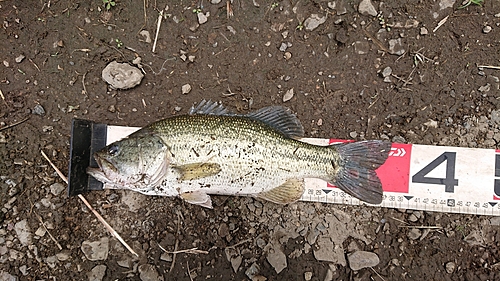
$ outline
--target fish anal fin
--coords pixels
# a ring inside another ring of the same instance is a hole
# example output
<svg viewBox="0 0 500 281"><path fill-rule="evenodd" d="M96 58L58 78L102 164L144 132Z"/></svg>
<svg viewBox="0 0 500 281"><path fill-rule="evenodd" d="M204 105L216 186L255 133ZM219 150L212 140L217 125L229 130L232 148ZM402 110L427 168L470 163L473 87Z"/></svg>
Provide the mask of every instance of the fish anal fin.
<svg viewBox="0 0 500 281"><path fill-rule="evenodd" d="M185 192L180 194L180 197L187 202L193 204L202 206L208 208L212 209L213 208L210 196L207 194L201 191L193 191L191 192Z"/></svg>
<svg viewBox="0 0 500 281"><path fill-rule="evenodd" d="M187 164L179 166L175 166L175 169L179 171L180 175L179 181L190 180L194 180L199 179L218 174L221 170L220 164L214 163L190 163L192 164Z"/></svg>
<svg viewBox="0 0 500 281"><path fill-rule="evenodd" d="M279 186L275 188L268 191L262 192L257 195L257 197L279 204L285 204L292 203L300 199L303 193L305 188L303 179L292 178L287 180L286 182Z"/></svg>

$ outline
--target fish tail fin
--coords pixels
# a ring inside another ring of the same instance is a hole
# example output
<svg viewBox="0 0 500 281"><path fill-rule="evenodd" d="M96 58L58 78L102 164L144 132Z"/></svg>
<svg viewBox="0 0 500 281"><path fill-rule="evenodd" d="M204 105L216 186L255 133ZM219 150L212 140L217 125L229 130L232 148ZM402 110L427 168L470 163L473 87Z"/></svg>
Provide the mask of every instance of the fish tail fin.
<svg viewBox="0 0 500 281"><path fill-rule="evenodd" d="M375 171L378 168L386 161L391 148L391 143L385 141L374 140L370 141L365 141L350 143L333 145L339 154L339 168L335 169L336 173L331 183L338 187L345 192L361 200L371 204L381 204L383 192L381 182Z"/></svg>

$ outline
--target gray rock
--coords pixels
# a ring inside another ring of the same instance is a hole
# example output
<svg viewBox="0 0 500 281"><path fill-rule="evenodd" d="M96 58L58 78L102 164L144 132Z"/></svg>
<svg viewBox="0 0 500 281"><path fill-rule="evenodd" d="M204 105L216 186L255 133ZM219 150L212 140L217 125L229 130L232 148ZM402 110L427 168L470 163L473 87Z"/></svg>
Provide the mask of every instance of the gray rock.
<svg viewBox="0 0 500 281"><path fill-rule="evenodd" d="M204 14L200 12L201 13L197 13L198 22L199 24L203 24L207 22L208 20L209 13L207 11L207 14Z"/></svg>
<svg viewBox="0 0 500 281"><path fill-rule="evenodd" d="M267 256L267 260L275 270L278 274L285 268L287 267L287 260L286 256L281 249L281 246L278 244L273 244L269 250L268 251Z"/></svg>
<svg viewBox="0 0 500 281"><path fill-rule="evenodd" d="M407 235L411 240L415 240L419 238L420 238L421 234L422 236L422 231L420 229L414 228L410 230Z"/></svg>
<svg viewBox="0 0 500 281"><path fill-rule="evenodd" d="M164 281L163 277L159 275L154 265L148 264L143 264L138 267L138 269L140 276L139 276L142 281Z"/></svg>
<svg viewBox="0 0 500 281"><path fill-rule="evenodd" d="M445 269L446 267L446 272L450 274L453 273L454 269L455 271L456 266L457 265L453 262L448 262L447 264L446 262Z"/></svg>
<svg viewBox="0 0 500 281"><path fill-rule="evenodd" d="M245 272L245 274L250 280L255 281L263 281L267 280L267 278L259 274L260 270L260 268L258 264L257 263L253 263Z"/></svg>
<svg viewBox="0 0 500 281"><path fill-rule="evenodd" d="M287 50L286 49L288 48L288 45L284 42L282 42L279 48L279 50L283 52Z"/></svg>
<svg viewBox="0 0 500 281"><path fill-rule="evenodd" d="M56 266L57 261L58 261L56 256L48 256L50 257L46 257L45 260L46 264L49 265L50 268L55 268Z"/></svg>
<svg viewBox="0 0 500 281"><path fill-rule="evenodd" d="M489 219L490 221L490 225L496 226L500 226L500 217L493 217Z"/></svg>
<svg viewBox="0 0 500 281"><path fill-rule="evenodd" d="M23 265L19 267L19 270L23 275L24 276L28 275L28 269L26 265Z"/></svg>
<svg viewBox="0 0 500 281"><path fill-rule="evenodd" d="M118 63L115 61L113 61L104 68L102 72L102 79L106 82L112 87L116 89L127 89L132 88L140 84L144 76L140 70L136 67L130 65L126 63Z"/></svg>
<svg viewBox="0 0 500 281"><path fill-rule="evenodd" d="M317 14L311 14L311 16L307 18L304 22L304 26L306 30L311 31L317 28L317 27L325 22L326 22L327 16L321 17Z"/></svg>
<svg viewBox="0 0 500 281"><path fill-rule="evenodd" d="M333 10L335 10L337 15L342 15L347 13L347 4L345 0L338 0L340 1L328 2L328 7Z"/></svg>
<svg viewBox="0 0 500 281"><path fill-rule="evenodd" d="M491 121L497 123L495 124L500 124L500 110L495 110L491 112Z"/></svg>
<svg viewBox="0 0 500 281"><path fill-rule="evenodd" d="M401 39L402 38L397 38L399 39L390 39L389 42L389 50L391 54L400 55L404 54L405 52L405 50L402 44Z"/></svg>
<svg viewBox="0 0 500 281"><path fill-rule="evenodd" d="M90 281L101 281L105 275L107 267L104 265L97 265L89 272L87 273L88 279Z"/></svg>
<svg viewBox="0 0 500 281"><path fill-rule="evenodd" d="M55 183L50 186L51 193L56 196L57 196L63 191L67 188L66 187L60 183Z"/></svg>
<svg viewBox="0 0 500 281"><path fill-rule="evenodd" d="M344 266L346 265L346 259L345 261L344 251L342 247L334 247L334 244L329 237L320 237L317 242L318 249L313 251L314 257L319 261L326 261L330 262Z"/></svg>
<svg viewBox="0 0 500 281"><path fill-rule="evenodd" d="M147 43L151 43L152 41L149 31L145 30L141 30L139 34L142 36L143 36L145 42Z"/></svg>
<svg viewBox="0 0 500 281"><path fill-rule="evenodd" d="M64 261L68 260L70 256L69 253L70 252L64 251L63 252L57 253L56 256L59 261Z"/></svg>
<svg viewBox="0 0 500 281"><path fill-rule="evenodd" d="M482 30L483 32L483 33L487 34L491 32L492 31L492 27L488 25L484 26Z"/></svg>
<svg viewBox="0 0 500 281"><path fill-rule="evenodd" d="M22 54L20 55L19 56L15 58L15 62L17 63L21 63L24 59L26 57Z"/></svg>
<svg viewBox="0 0 500 281"><path fill-rule="evenodd" d="M18 279L18 277L16 276L14 276L8 273L9 272L0 271L0 281L17 281Z"/></svg>
<svg viewBox="0 0 500 281"><path fill-rule="evenodd" d="M353 253L348 255L348 259L350 268L353 270L359 270L363 268L372 267L378 265L380 261L378 255L372 252L362 251L357 251Z"/></svg>
<svg viewBox="0 0 500 281"><path fill-rule="evenodd" d="M229 247L225 249L225 252L227 260L230 262L233 269L236 274L242 262L242 256L240 255L240 251L234 248L230 247Z"/></svg>
<svg viewBox="0 0 500 281"><path fill-rule="evenodd" d="M478 89L479 92L489 92L491 88L491 86L488 82L486 85L482 86L481 85Z"/></svg>
<svg viewBox="0 0 500 281"><path fill-rule="evenodd" d="M454 3L455 5L456 0L442 0L439 2L439 6L440 10L443 10L449 8L453 8Z"/></svg>
<svg viewBox="0 0 500 281"><path fill-rule="evenodd" d="M191 85L189 84L184 84L181 88L182 95L183 94L188 94L192 89Z"/></svg>
<svg viewBox="0 0 500 281"><path fill-rule="evenodd" d="M392 73L392 68L388 66L387 67L386 66L382 72L382 77L385 77L383 78L390 76Z"/></svg>
<svg viewBox="0 0 500 281"><path fill-rule="evenodd" d="M218 4L222 1L220 0L211 0L210 2L213 4Z"/></svg>
<svg viewBox="0 0 500 281"><path fill-rule="evenodd" d="M27 246L31 244L32 234L31 234L29 226L26 219L23 220L18 222L17 222L14 227L17 236L19 240L23 246Z"/></svg>
<svg viewBox="0 0 500 281"><path fill-rule="evenodd" d="M34 106L32 113L38 115L42 116L46 114L44 107L39 104L38 104Z"/></svg>
<svg viewBox="0 0 500 281"><path fill-rule="evenodd" d="M92 242L88 241L84 241L82 244L81 249L82 251L85 255L88 260L95 261L102 260L106 260L108 255L109 249L109 240L106 236L100 239L100 240Z"/></svg>
<svg viewBox="0 0 500 281"><path fill-rule="evenodd" d="M375 7L370 0L362 0L359 5L358 10L359 13L365 15L377 16L378 13Z"/></svg>

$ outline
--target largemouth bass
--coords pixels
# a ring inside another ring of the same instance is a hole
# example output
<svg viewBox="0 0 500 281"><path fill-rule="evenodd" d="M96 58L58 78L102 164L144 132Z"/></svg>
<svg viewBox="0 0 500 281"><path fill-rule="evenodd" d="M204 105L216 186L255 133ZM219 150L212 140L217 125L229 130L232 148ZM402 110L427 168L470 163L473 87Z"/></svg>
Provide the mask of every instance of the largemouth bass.
<svg viewBox="0 0 500 281"><path fill-rule="evenodd" d="M380 204L382 200L382 186L375 170L386 161L392 143L376 140L326 146L318 146L299 141L304 133L301 123L289 109L279 106L270 106L245 115L231 113L221 105L210 101L203 101L186 115L170 117L153 123L121 140L111 144L94 154L98 168L88 168L87 172L101 182L106 183L109 188L128 189L150 195L177 196L188 202L211 208L210 194L251 196L282 204L294 202L301 198L304 191L304 178L320 178L338 187L347 193L370 204Z"/></svg>

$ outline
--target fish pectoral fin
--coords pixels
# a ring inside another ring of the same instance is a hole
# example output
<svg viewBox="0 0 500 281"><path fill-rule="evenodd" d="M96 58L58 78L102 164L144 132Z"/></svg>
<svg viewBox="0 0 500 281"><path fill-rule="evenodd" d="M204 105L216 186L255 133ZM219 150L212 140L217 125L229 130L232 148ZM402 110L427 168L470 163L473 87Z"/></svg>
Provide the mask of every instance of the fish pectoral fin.
<svg viewBox="0 0 500 281"><path fill-rule="evenodd" d="M301 198L302 194L304 193L305 187L304 181L305 180L301 179L291 178L281 185L275 188L268 191L262 192L257 195L257 197L276 203L281 204L286 204L294 202Z"/></svg>
<svg viewBox="0 0 500 281"><path fill-rule="evenodd" d="M190 164L187 164L173 167L180 172L180 181L189 180L194 180L199 179L218 174L221 170L220 164L214 163L194 163Z"/></svg>
<svg viewBox="0 0 500 281"><path fill-rule="evenodd" d="M190 192L185 192L180 194L180 197L187 202L193 204L199 205L208 208L212 209L213 208L210 196L207 194L203 192L199 191L194 191Z"/></svg>

